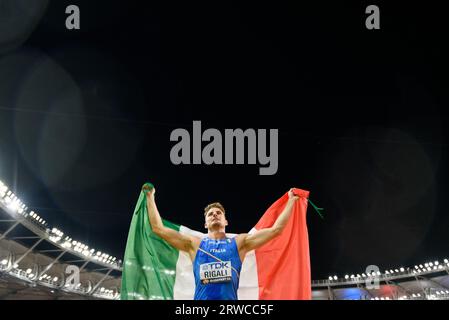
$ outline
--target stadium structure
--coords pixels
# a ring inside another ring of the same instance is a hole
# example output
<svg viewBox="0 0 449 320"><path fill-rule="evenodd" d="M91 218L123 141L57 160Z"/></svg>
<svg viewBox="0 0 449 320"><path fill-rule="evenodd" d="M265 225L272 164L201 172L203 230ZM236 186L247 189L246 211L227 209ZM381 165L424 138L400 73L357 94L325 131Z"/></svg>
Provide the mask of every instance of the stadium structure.
<svg viewBox="0 0 449 320"><path fill-rule="evenodd" d="M57 228L53 227L36 212L32 211L0 180L0 299L55 299L68 299L75 300L98 299L119 300L122 264L121 260L97 249L92 248L80 241L73 239ZM410 267L400 267L382 271L376 269L354 274L347 274L343 276L331 275L328 279L312 281L312 299L317 300L449 300L449 261L445 259L441 261L432 261Z"/></svg>

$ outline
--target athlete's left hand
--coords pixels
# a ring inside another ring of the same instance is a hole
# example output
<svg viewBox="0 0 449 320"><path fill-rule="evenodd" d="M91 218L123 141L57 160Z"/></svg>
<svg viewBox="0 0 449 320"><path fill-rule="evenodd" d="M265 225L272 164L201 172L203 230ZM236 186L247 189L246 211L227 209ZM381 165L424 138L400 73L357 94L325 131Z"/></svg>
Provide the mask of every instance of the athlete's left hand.
<svg viewBox="0 0 449 320"><path fill-rule="evenodd" d="M299 196L295 195L294 190L293 192L294 188L291 188L288 193L289 200L293 200L295 201L299 199Z"/></svg>

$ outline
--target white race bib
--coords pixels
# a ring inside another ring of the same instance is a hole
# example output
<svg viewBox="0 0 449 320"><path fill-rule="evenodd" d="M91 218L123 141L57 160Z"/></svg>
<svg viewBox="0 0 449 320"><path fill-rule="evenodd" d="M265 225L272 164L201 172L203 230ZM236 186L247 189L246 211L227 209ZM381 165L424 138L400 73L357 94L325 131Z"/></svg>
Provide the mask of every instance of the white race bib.
<svg viewBox="0 0 449 320"><path fill-rule="evenodd" d="M224 261L220 262L216 261L218 262L213 262L200 265L200 279L203 284L214 283L219 283L228 282L232 280L232 276L231 261Z"/></svg>

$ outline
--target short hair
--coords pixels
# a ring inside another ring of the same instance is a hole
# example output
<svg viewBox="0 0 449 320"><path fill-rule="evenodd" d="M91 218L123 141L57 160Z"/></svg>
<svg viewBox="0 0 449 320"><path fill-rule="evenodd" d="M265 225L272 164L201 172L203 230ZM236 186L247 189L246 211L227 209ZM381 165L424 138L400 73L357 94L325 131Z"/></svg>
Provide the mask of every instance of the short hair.
<svg viewBox="0 0 449 320"><path fill-rule="evenodd" d="M224 214L225 214L225 210L222 204L218 202L213 202L215 203L211 203L206 206L204 210L204 216L206 216L207 212L212 208L216 208L220 209L223 213Z"/></svg>

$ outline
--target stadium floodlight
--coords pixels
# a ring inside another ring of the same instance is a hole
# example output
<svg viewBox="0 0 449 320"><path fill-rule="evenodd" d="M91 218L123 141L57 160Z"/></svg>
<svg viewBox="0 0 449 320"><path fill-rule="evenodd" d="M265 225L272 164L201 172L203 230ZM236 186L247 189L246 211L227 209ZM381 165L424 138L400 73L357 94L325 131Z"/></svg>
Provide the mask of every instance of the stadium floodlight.
<svg viewBox="0 0 449 320"><path fill-rule="evenodd" d="M7 259L3 259L1 262L2 265L7 265L8 261Z"/></svg>
<svg viewBox="0 0 449 320"><path fill-rule="evenodd" d="M417 297L416 294L412 294L412 297L415 298Z"/></svg>
<svg viewBox="0 0 449 320"><path fill-rule="evenodd" d="M338 278L336 275L332 278L335 280L339 279Z"/></svg>
<svg viewBox="0 0 449 320"><path fill-rule="evenodd" d="M345 279L348 279L349 277L349 275L345 275Z"/></svg>
<svg viewBox="0 0 449 320"><path fill-rule="evenodd" d="M433 263L431 262L427 264L431 267L433 266Z"/></svg>
<svg viewBox="0 0 449 320"><path fill-rule="evenodd" d="M429 263L425 263L424 265L426 269L427 268L429 267Z"/></svg>
<svg viewBox="0 0 449 320"><path fill-rule="evenodd" d="M405 270L402 266L400 269L400 272L404 272Z"/></svg>
<svg viewBox="0 0 449 320"><path fill-rule="evenodd" d="M449 262L449 260L448 259L444 259L444 263L448 264Z"/></svg>
<svg viewBox="0 0 449 320"><path fill-rule="evenodd" d="M421 294L419 293L418 292L417 297L421 297Z"/></svg>
<svg viewBox="0 0 449 320"><path fill-rule="evenodd" d="M350 277L352 280L354 277L354 275L352 273Z"/></svg>
<svg viewBox="0 0 449 320"><path fill-rule="evenodd" d="M399 270L397 269L393 270L396 272L394 273L399 273Z"/></svg>
<svg viewBox="0 0 449 320"><path fill-rule="evenodd" d="M427 271L431 271L432 269L433 268L429 267L428 266Z"/></svg>
<svg viewBox="0 0 449 320"><path fill-rule="evenodd" d="M423 269L423 265L421 264L420 263L419 268Z"/></svg>
<svg viewBox="0 0 449 320"><path fill-rule="evenodd" d="M19 207L19 202L16 200L9 202L8 206L7 204L8 209L14 212L18 212L17 211Z"/></svg>
<svg viewBox="0 0 449 320"><path fill-rule="evenodd" d="M58 277L54 277L53 280L53 282L57 282L58 281Z"/></svg>
<svg viewBox="0 0 449 320"><path fill-rule="evenodd" d="M360 278L361 277L360 274L357 274L357 278Z"/></svg>
<svg viewBox="0 0 449 320"><path fill-rule="evenodd" d="M434 265L438 266L439 265L439 261L435 261L434 264Z"/></svg>
<svg viewBox="0 0 449 320"><path fill-rule="evenodd" d="M381 273L380 271L379 271L377 271L377 275L379 275L380 277ZM373 271L373 277L375 275Z"/></svg>
<svg viewBox="0 0 449 320"><path fill-rule="evenodd" d="M389 275L390 274L388 270L386 270L385 273L387 275Z"/></svg>
<svg viewBox="0 0 449 320"><path fill-rule="evenodd" d="M11 203L12 199L8 196L6 196L5 198L4 196L4 201L6 205L9 205Z"/></svg>
<svg viewBox="0 0 449 320"><path fill-rule="evenodd" d="M329 276L329 280L332 281L333 280L332 276Z"/></svg>
<svg viewBox="0 0 449 320"><path fill-rule="evenodd" d="M28 268L26 271L27 274L30 274L32 271L32 269Z"/></svg>

